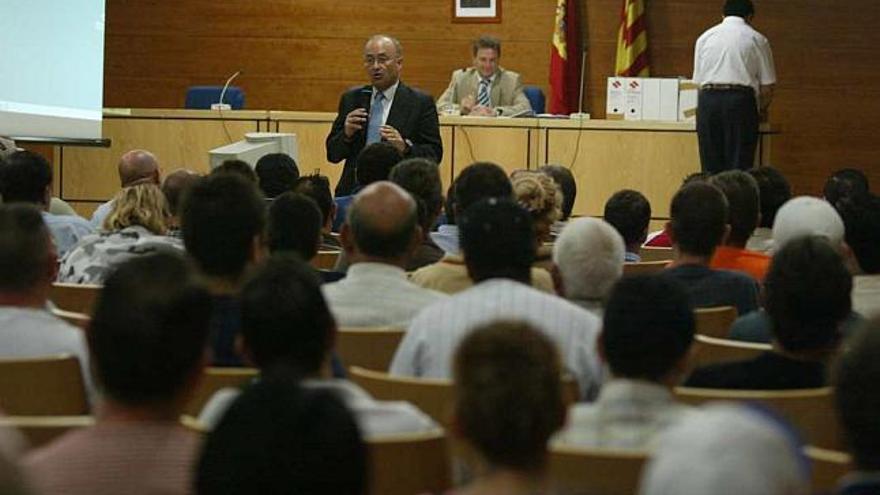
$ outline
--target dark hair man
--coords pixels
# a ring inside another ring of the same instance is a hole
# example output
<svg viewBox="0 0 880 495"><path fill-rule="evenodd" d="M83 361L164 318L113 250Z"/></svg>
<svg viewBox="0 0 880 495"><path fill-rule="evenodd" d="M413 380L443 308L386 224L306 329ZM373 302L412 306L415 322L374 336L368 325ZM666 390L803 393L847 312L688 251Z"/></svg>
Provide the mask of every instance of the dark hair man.
<svg viewBox="0 0 880 495"><path fill-rule="evenodd" d="M609 198L604 207L604 220L613 226L622 236L626 245L625 262L640 262L640 248L647 238L648 228L651 216L651 207L644 195L637 191L625 189L615 193Z"/></svg>
<svg viewBox="0 0 880 495"><path fill-rule="evenodd" d="M670 211L671 219L666 228L673 245L674 260L663 275L675 278L685 286L695 307L734 306L741 316L758 308L758 283L751 277L739 272L711 269L709 264L718 245L722 243L729 233L727 200L719 188L704 182L695 182L681 188L672 199Z"/></svg>
<svg viewBox="0 0 880 495"><path fill-rule="evenodd" d="M333 232L338 232L346 219L346 211L355 194L368 185L383 180L388 180L389 173L394 166L401 161L402 156L399 150L388 142L379 141L368 145L360 152L357 158L357 164L356 175L357 183L350 194L333 198L336 208L332 228Z"/></svg>
<svg viewBox="0 0 880 495"><path fill-rule="evenodd" d="M777 211L793 196L790 185L786 178L776 168L766 166L748 170L748 173L756 180L759 189L760 209L760 222L746 245L746 249L756 252L770 253L773 245L772 230Z"/></svg>
<svg viewBox="0 0 880 495"><path fill-rule="evenodd" d="M290 190L300 175L299 170L295 161L292 157L284 153L271 153L261 157L257 162L254 169L258 179L259 186L264 195L268 199L272 199Z"/></svg>
<svg viewBox="0 0 880 495"><path fill-rule="evenodd" d="M413 271L424 266L437 262L443 257L444 252L431 238L429 234L443 206L442 184L437 164L427 159L421 158L406 159L394 167L389 176L389 180L410 193L417 204L418 210L419 224L422 230L422 239L406 268L407 271Z"/></svg>
<svg viewBox="0 0 880 495"><path fill-rule="evenodd" d="M303 194L313 199L318 206L322 214L322 240L321 249L332 250L340 250L341 246L338 240L331 234L333 219L336 214L336 206L330 188L329 178L318 174L313 174L300 177L295 183L292 189L294 192Z"/></svg>
<svg viewBox="0 0 880 495"><path fill-rule="evenodd" d="M687 382L688 386L715 388L750 389L789 389L822 387L827 385L828 379L826 372L828 361L835 352L841 340L840 326L851 310L852 278L836 248L823 238L807 236L788 241L774 256L765 284L766 300L766 311L769 315L775 348L751 360L708 366L695 371Z"/></svg>
<svg viewBox="0 0 880 495"><path fill-rule="evenodd" d="M860 200L848 200L839 202L839 211L845 226L845 236L846 244L852 252L856 266L851 267L854 274L852 299L854 311L866 318L880 317L880 197L869 195Z"/></svg>
<svg viewBox="0 0 880 495"><path fill-rule="evenodd" d="M565 222L570 218L577 195L577 185L573 175L569 168L556 164L549 164L538 168L538 172L540 172L550 176L559 186L563 194L562 216L559 222Z"/></svg>
<svg viewBox="0 0 880 495"><path fill-rule="evenodd" d="M437 101L437 108L442 112L448 112L457 104L461 115L492 116L510 116L525 115L533 110L524 92L520 74L505 69L499 66L499 60L501 56L501 43L497 38L483 35L472 43L473 63L472 67L457 70L452 73L451 81L448 87Z"/></svg>
<svg viewBox="0 0 880 495"><path fill-rule="evenodd" d="M713 175L708 182L717 187L725 195L728 205L728 222L731 231L725 240L716 250L710 264L711 268L735 270L748 274L758 281L763 281L770 263L770 257L766 254L748 251L745 246L758 224L760 216L760 205L758 185L754 178L747 173L739 170L732 170Z"/></svg>
<svg viewBox="0 0 880 495"><path fill-rule="evenodd" d="M180 237L180 207L184 196L194 184L198 182L201 177L198 173L187 169L177 169L166 176L161 185L161 189L166 199L171 217L168 222L169 226L168 235L174 237Z"/></svg>
<svg viewBox="0 0 880 495"><path fill-rule="evenodd" d="M252 166L243 160L231 159L223 162L211 171L209 175L224 174L234 174L239 176L247 181L256 185L258 182L258 178Z"/></svg>
<svg viewBox="0 0 880 495"><path fill-rule="evenodd" d="M532 276L531 266L535 258L534 228L530 214L510 198L489 198L472 205L458 217L466 269L475 285L444 300L435 303L424 310L412 321L390 367L391 374L440 378L450 378L450 366L456 345L478 325L501 318L525 321L544 332L559 348L568 371L578 380L582 397L591 399L602 375L594 346L600 323L596 316L555 296L536 290L529 286Z"/></svg>
<svg viewBox="0 0 880 495"><path fill-rule="evenodd" d="M235 349L235 340L240 328L240 315L237 297L247 268L264 257L264 232L266 221L265 203L256 186L235 173L216 173L202 179L192 187L183 202L181 212L182 233L186 249L206 279L214 301L214 314L212 320L211 344L214 353L212 362L217 365L237 365L242 362Z"/></svg>
<svg viewBox="0 0 880 495"><path fill-rule="evenodd" d="M311 261L317 254L322 241L322 225L323 218L320 210L313 199L303 194L291 192L286 192L275 199L269 207L268 222L268 246L271 253L295 253L304 261ZM343 273L318 268L317 272L322 282L333 282L345 277Z"/></svg>
<svg viewBox="0 0 880 495"><path fill-rule="evenodd" d="M823 191L824 198L831 204L837 207L840 200L862 200L870 194L869 182L867 176L860 170L852 168L845 168L834 172L827 180L824 186Z"/></svg>
<svg viewBox="0 0 880 495"><path fill-rule="evenodd" d="M181 409L189 399L203 371L211 308L211 296L197 281L195 273L181 257L169 254L158 254L134 259L123 264L107 278L91 322L88 338L97 379L105 398L94 427L72 431L48 446L29 454L25 463L34 484L43 493L89 494L130 492L134 486L162 493L189 493L192 468L199 449L200 436L181 427L178 419Z"/></svg>
<svg viewBox="0 0 880 495"><path fill-rule="evenodd" d="M431 97L402 83L399 76L403 66L403 50L399 41L387 35L378 34L371 37L364 46L363 62L370 84L347 91L341 96L337 116L326 139L327 160L334 163L345 160L344 169L336 188L336 196L344 196L352 193L356 180L356 160L360 152L366 145L380 141L388 142L397 148L405 158L424 157L440 163L443 153L437 112Z"/></svg>
<svg viewBox="0 0 880 495"><path fill-rule="evenodd" d="M324 286L324 293L338 323L345 327L369 327L386 326L405 327L422 308L442 297L439 293L418 286L408 280L404 269L423 236L418 220L417 206L412 197L397 185L386 181L380 181L370 185L357 194L349 209L348 218L341 231L341 240L347 259L351 264L344 279Z"/></svg>
<svg viewBox="0 0 880 495"><path fill-rule="evenodd" d="M697 114L697 129L702 169L712 173L733 169L747 170L753 167L758 139L759 120L766 119L766 113L772 98L777 76L768 39L750 26L755 11L751 0L726 0L723 10L723 21L703 33L696 42L693 79L699 86Z"/></svg>
<svg viewBox="0 0 880 495"><path fill-rule="evenodd" d="M17 151L0 161L0 196L5 203L27 203L37 206L41 211L42 217L52 236L61 258L84 237L95 232L89 222L77 216L52 214L48 212L52 191L53 174L51 165L42 155L29 151Z"/></svg>
<svg viewBox="0 0 880 495"><path fill-rule="evenodd" d="M694 337L695 322L688 294L679 283L668 278L654 275L628 277L621 280L612 291L605 309L603 326L598 345L600 355L610 368L613 378L604 384L596 401L592 403L575 405L570 411L568 426L558 438L561 443L606 448L646 450L651 446L657 434L682 417L689 409L673 401L671 389L679 384L687 369L687 356Z"/></svg>

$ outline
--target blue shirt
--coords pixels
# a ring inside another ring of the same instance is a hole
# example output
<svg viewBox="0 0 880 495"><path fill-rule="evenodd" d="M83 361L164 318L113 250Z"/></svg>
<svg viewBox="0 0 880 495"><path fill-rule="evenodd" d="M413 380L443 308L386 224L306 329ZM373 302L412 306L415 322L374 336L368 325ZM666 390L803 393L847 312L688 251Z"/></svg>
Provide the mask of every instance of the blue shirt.
<svg viewBox="0 0 880 495"><path fill-rule="evenodd" d="M91 226L88 221L78 216L64 215L56 215L46 212L42 212L42 216L45 223L50 231L58 251L59 258L62 258L84 237L95 232Z"/></svg>
<svg viewBox="0 0 880 495"><path fill-rule="evenodd" d="M94 211L92 216L90 220L90 223L95 230L101 230L104 219L109 215L112 209L114 203L113 199L102 204Z"/></svg>
<svg viewBox="0 0 880 495"><path fill-rule="evenodd" d="M460 254L459 238L459 231L457 225L441 225L436 232L431 232L430 234L431 240L447 254L458 255Z"/></svg>

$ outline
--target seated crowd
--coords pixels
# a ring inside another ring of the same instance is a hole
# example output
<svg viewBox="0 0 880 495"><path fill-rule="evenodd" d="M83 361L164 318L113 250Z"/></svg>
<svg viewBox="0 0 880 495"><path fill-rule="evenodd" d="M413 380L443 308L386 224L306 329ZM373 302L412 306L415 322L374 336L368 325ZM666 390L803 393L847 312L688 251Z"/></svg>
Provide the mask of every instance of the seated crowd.
<svg viewBox="0 0 880 495"><path fill-rule="evenodd" d="M444 434L458 445L457 494L555 493L550 460L553 449L604 449L648 454L641 494L725 493L809 494L810 474L800 441L783 418L753 405L727 404L697 407L678 401L678 389L782 390L831 388L855 474L843 480L840 494L875 493L880 487L880 400L874 392L880 376L880 208L863 173L848 168L830 176L821 198L793 195L784 175L771 167L688 177L669 203L670 217L660 232L651 233L652 205L640 191L620 190L604 203L604 218L572 217L577 189L569 169L555 165L509 174L498 164L479 161L460 171L445 194L437 165L425 158L404 159L393 146L376 142L358 155L357 187L351 196L333 199L326 176L304 175L289 155L266 155L255 166L230 160L204 176L182 168L163 176L158 158L146 150L127 151L117 164L121 189L87 221L73 214L51 213L53 176L51 164L36 152L16 151L0 160L0 358L23 358L65 353L78 357L94 422L18 457L0 444L0 459L22 473L22 493L368 493L370 441L396 435ZM358 384L338 345L341 333L370 329L403 331L383 377L449 384L454 398L447 417L433 417L398 397L380 397ZM700 339L699 309L731 306L739 317L723 335L731 340L767 343L750 359L693 366L694 350ZM61 320L51 296L55 282L97 286L100 291L85 332ZM208 367L252 367L254 374L243 387L214 390L192 420L203 432L184 427L178 417L197 392ZM670 248L656 273L635 273L649 246ZM335 252L336 266L318 266L319 253Z"/></svg>

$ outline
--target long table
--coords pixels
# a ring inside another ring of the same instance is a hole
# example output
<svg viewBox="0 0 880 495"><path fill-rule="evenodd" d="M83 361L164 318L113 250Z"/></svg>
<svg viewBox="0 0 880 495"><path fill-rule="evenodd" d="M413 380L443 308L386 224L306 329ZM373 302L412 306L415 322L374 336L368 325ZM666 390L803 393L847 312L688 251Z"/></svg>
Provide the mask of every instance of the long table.
<svg viewBox="0 0 880 495"><path fill-rule="evenodd" d="M615 191L626 188L640 191L650 200L654 218L668 218L669 201L685 176L700 169L694 122L653 122L440 116L440 131L444 149L440 170L445 189L463 168L476 161L493 161L510 171L526 168L533 169L548 163L561 164L571 169L577 181L578 193L574 208L575 215L601 215L605 201ZM102 134L113 141L110 148L79 148L58 146L55 151L57 193L83 215L90 215L96 206L111 197L119 188L116 163L123 152L138 147L156 153L165 173L179 167L208 172L208 150L243 138L244 133L256 131L289 132L297 134L299 148L298 164L302 174L316 172L329 176L333 185L341 174L342 164L327 163L324 142L334 118L335 113L260 110L228 111L164 109L105 109ZM756 164L770 164L771 137L779 131L765 125L761 130Z"/></svg>

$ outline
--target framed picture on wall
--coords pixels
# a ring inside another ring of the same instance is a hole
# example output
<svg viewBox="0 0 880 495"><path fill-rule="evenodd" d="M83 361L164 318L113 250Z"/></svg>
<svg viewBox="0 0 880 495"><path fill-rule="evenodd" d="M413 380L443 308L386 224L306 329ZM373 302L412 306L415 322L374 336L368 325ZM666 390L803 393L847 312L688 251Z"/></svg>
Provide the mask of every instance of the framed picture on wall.
<svg viewBox="0 0 880 495"><path fill-rule="evenodd" d="M501 0L452 0L452 18L453 22L462 23L501 23Z"/></svg>

